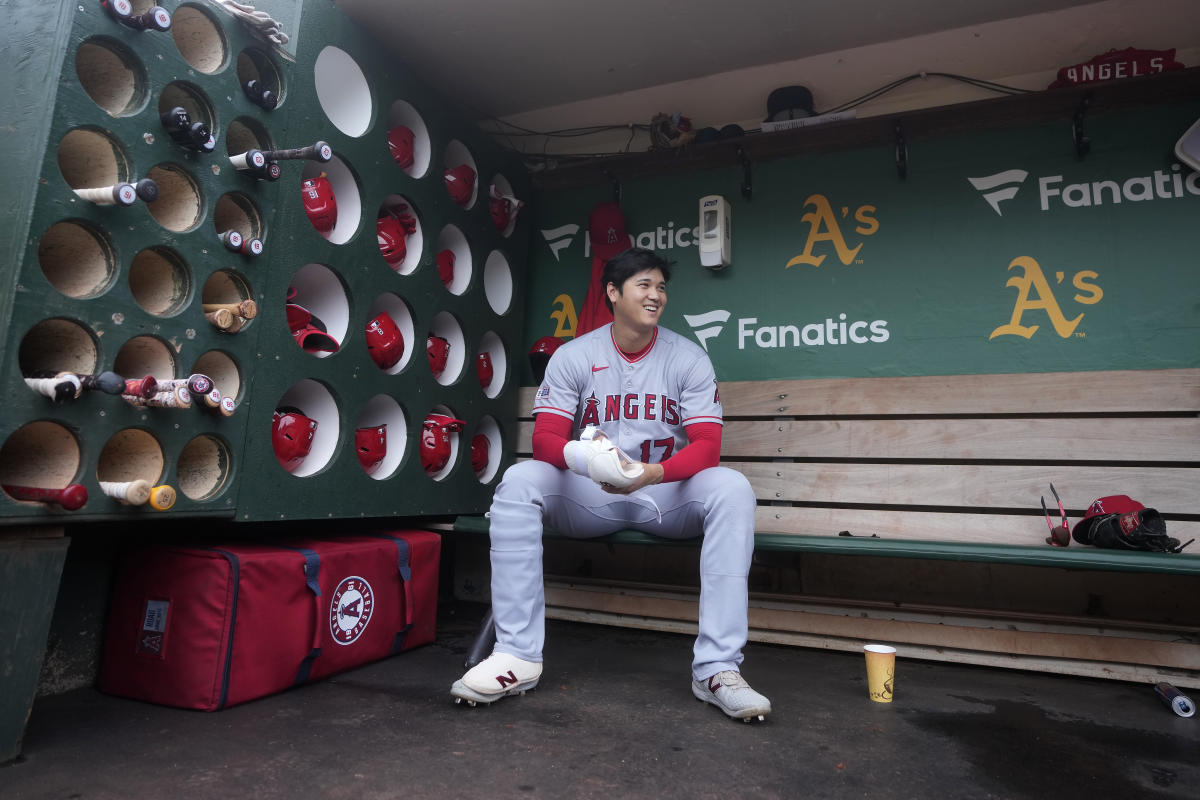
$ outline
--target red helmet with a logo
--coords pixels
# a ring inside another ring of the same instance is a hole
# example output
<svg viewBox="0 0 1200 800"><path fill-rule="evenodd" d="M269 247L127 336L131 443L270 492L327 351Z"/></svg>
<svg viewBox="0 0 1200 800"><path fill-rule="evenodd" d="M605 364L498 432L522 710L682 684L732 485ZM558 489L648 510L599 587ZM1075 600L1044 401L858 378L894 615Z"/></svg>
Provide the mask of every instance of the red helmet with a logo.
<svg viewBox="0 0 1200 800"><path fill-rule="evenodd" d="M425 418L422 428L420 455L422 465L427 474L435 474L445 467L451 454L451 441L450 434L460 432L465 424L464 421L443 414L431 413Z"/></svg>
<svg viewBox="0 0 1200 800"><path fill-rule="evenodd" d="M414 135L411 129L403 125L399 125L389 129L387 137L390 153L397 164L406 170L413 165L415 159L413 150L414 140Z"/></svg>
<svg viewBox="0 0 1200 800"><path fill-rule="evenodd" d="M462 164L445 170L444 179L447 189L454 202L461 206L465 206L471 202L475 189L476 172L472 167L466 164Z"/></svg>
<svg viewBox="0 0 1200 800"><path fill-rule="evenodd" d="M302 198L305 211L314 228L323 234L330 232L336 225L338 212L336 199L330 182L323 172L317 177L304 180L302 184Z"/></svg>
<svg viewBox="0 0 1200 800"><path fill-rule="evenodd" d="M435 377L439 377L445 370L447 365L450 348L450 344L445 338L431 334L427 337L427 351L430 367L432 372Z"/></svg>
<svg viewBox="0 0 1200 800"><path fill-rule="evenodd" d="M277 409L273 416L272 441L274 452L281 466L289 472L293 472L309 454L318 425L317 421L306 416L298 410L290 407Z"/></svg>
<svg viewBox="0 0 1200 800"><path fill-rule="evenodd" d="M365 337L369 353L373 361L382 369L389 369L401 360L404 350L404 342L402 333L390 315L386 312L381 312L368 323L365 329Z"/></svg>
<svg viewBox="0 0 1200 800"><path fill-rule="evenodd" d="M486 390L493 380L494 372L491 360L490 355L487 351L483 351L478 354L476 364L478 380L482 388Z"/></svg>
<svg viewBox="0 0 1200 800"><path fill-rule="evenodd" d="M544 377L545 370L551 356L565 342L561 338L550 336L545 336L536 341L529 353L530 364L536 382L540 384Z"/></svg>
<svg viewBox="0 0 1200 800"><path fill-rule="evenodd" d="M398 220L391 215L377 218L377 243L380 251L388 265L393 269L398 269L402 266L407 254L406 232Z"/></svg>
<svg viewBox="0 0 1200 800"><path fill-rule="evenodd" d="M386 438L387 424L382 424L378 426L356 428L355 437L356 454L363 468L369 475L376 470L386 454L387 445Z"/></svg>
<svg viewBox="0 0 1200 800"><path fill-rule="evenodd" d="M475 435L472 440L471 447L471 461L473 470L477 476L481 475L488 467L490 444L488 437L481 433Z"/></svg>

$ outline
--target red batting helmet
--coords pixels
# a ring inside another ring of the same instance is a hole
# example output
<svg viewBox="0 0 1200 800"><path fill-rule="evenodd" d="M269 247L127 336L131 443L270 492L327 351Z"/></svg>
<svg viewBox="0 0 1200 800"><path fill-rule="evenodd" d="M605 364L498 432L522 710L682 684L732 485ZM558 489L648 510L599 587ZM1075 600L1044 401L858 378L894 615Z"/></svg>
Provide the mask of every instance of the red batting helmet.
<svg viewBox="0 0 1200 800"><path fill-rule="evenodd" d="M405 230L397 219L389 215L377 218L377 244L387 264L394 270L401 267L406 257L407 251Z"/></svg>
<svg viewBox="0 0 1200 800"><path fill-rule="evenodd" d="M485 389L491 384L494 374L489 352L483 351L478 354L476 364L477 374L481 387Z"/></svg>
<svg viewBox="0 0 1200 800"><path fill-rule="evenodd" d="M331 352L337 352L340 346L337 340L326 332L324 325L305 308L297 304L289 303L285 306L287 322L294 338L301 347L308 352L324 351Z"/></svg>
<svg viewBox="0 0 1200 800"><path fill-rule="evenodd" d="M371 474L375 471L386 454L386 438L387 424L382 424L378 426L357 428L355 434L356 455L366 473Z"/></svg>
<svg viewBox="0 0 1200 800"><path fill-rule="evenodd" d="M272 443L275 454L282 467L289 472L293 472L310 452L315 432L318 426L317 421L306 416L298 410L290 408L276 409L273 416Z"/></svg>
<svg viewBox="0 0 1200 800"><path fill-rule="evenodd" d="M414 141L414 135L411 129L401 124L390 129L387 136L389 147L392 157L401 168L407 169L413 165L414 161L413 145Z"/></svg>
<svg viewBox="0 0 1200 800"><path fill-rule="evenodd" d="M449 249L445 249L437 253L436 260L438 273L444 285L448 286L453 282L454 276L454 270L456 258L454 252Z"/></svg>
<svg viewBox="0 0 1200 800"><path fill-rule="evenodd" d="M451 197L458 205L465 206L470 202L474 192L476 176L475 170L467 164L463 164L447 169L444 173L444 180Z"/></svg>
<svg viewBox="0 0 1200 800"><path fill-rule="evenodd" d="M393 319L387 312L381 312L366 325L365 334L369 354L376 364L382 369L388 369L395 365L403 357L404 345L403 335Z"/></svg>
<svg viewBox="0 0 1200 800"><path fill-rule="evenodd" d="M446 368L450 349L450 344L445 338L430 334L427 339L427 353L431 370L435 377L440 376Z"/></svg>
<svg viewBox="0 0 1200 800"><path fill-rule="evenodd" d="M451 451L450 433L460 432L465 422L443 414L430 413L425 419L422 428L420 455L422 465L427 474L434 474L444 468L449 459Z"/></svg>
<svg viewBox="0 0 1200 800"><path fill-rule="evenodd" d="M302 184L302 198L305 211L314 228L323 234L327 233L335 227L337 219L337 203L331 184L323 172L317 177L304 180Z"/></svg>
<svg viewBox="0 0 1200 800"><path fill-rule="evenodd" d="M488 466L490 443L488 437L481 433L475 435L472 440L471 447L471 461L473 470L477 476L485 472Z"/></svg>
<svg viewBox="0 0 1200 800"><path fill-rule="evenodd" d="M546 367L551 356L565 342L561 338L550 336L545 336L536 341L529 353L529 358L535 381L540 384L543 380Z"/></svg>

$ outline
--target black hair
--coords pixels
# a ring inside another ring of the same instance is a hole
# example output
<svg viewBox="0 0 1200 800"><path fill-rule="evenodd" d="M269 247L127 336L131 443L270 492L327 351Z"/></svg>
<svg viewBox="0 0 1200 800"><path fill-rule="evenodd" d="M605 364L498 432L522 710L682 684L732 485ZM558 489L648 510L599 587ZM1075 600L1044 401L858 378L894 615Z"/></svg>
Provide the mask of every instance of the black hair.
<svg viewBox="0 0 1200 800"><path fill-rule="evenodd" d="M607 286L612 282L620 291L627 280L637 274L646 270L657 269L661 271L665 281L669 282L673 263L646 249L634 247L623 251L605 263L601 278L601 285L604 290L604 300L610 314L613 310L612 303L607 294Z"/></svg>

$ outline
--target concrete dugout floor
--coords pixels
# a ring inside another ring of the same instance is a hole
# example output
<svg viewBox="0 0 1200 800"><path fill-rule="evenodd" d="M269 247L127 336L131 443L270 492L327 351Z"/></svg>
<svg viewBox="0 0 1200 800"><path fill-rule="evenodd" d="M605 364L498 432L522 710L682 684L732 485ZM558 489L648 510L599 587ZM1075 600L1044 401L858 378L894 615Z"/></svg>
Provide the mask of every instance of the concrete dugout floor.
<svg viewBox="0 0 1200 800"><path fill-rule="evenodd" d="M743 670L751 684L771 698L775 711L765 724L738 723L692 697L688 683L689 637L552 621L548 625L547 667L539 690L486 707L453 706L447 688L457 678L482 608L444 608L437 643L315 684L212 714L159 707L81 690L37 701L26 735L22 760L0 769L0 798L33 798L353 798L542 798L877 797L881 798L1190 797L1200 796L1200 717L1178 718L1145 686L900 659L894 704L873 704L867 699L862 655L751 644Z"/></svg>

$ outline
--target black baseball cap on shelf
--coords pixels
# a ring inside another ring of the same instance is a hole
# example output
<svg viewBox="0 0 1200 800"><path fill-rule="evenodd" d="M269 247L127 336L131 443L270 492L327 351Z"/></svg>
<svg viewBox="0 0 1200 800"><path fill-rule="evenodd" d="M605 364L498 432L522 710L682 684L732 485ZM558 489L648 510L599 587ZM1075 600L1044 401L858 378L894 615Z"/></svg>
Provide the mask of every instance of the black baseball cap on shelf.
<svg viewBox="0 0 1200 800"><path fill-rule="evenodd" d="M764 122L772 122L784 119L793 119L809 117L815 115L812 93L806 86L787 86L773 90L769 95L767 101L767 116Z"/></svg>

